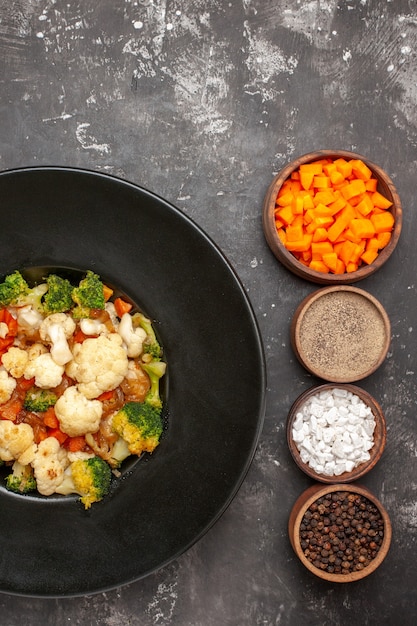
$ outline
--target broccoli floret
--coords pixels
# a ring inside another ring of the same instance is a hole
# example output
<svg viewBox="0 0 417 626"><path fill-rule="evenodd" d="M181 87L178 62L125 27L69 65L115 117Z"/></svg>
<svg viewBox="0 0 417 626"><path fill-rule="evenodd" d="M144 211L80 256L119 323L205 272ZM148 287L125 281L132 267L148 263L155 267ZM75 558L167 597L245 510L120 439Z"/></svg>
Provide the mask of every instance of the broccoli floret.
<svg viewBox="0 0 417 626"><path fill-rule="evenodd" d="M90 508L92 504L101 500L109 493L111 481L111 469L107 462L100 457L95 456L87 459L79 459L73 462L65 472L65 476L63 481L56 491L62 495L67 495L73 493L80 495L80 499L86 509Z"/></svg>
<svg viewBox="0 0 417 626"><path fill-rule="evenodd" d="M18 270L6 276L4 282L0 284L0 306L8 306L9 304L13 304L21 297L25 295L29 292L29 285Z"/></svg>
<svg viewBox="0 0 417 626"><path fill-rule="evenodd" d="M134 327L141 327L145 331L147 336L143 343L143 353L151 355L154 360L159 360L162 356L162 349L156 337L154 330L152 326L151 320L141 313L137 311L132 317L132 323Z"/></svg>
<svg viewBox="0 0 417 626"><path fill-rule="evenodd" d="M24 408L29 411L36 412L42 412L46 411L49 407L54 406L57 400L57 396L52 391L35 387L31 387L26 393L24 400Z"/></svg>
<svg viewBox="0 0 417 626"><path fill-rule="evenodd" d="M72 293L72 298L77 306L74 308L73 313L74 317L79 318L89 317L91 309L104 309L105 307L104 285L99 276L90 270L88 270L85 277L80 282L78 287L73 288Z"/></svg>
<svg viewBox="0 0 417 626"><path fill-rule="evenodd" d="M45 313L49 314L63 312L70 310L74 303L72 297L72 293L74 288L70 281L54 274L50 274L46 279L47 291L44 298L43 304Z"/></svg>
<svg viewBox="0 0 417 626"><path fill-rule="evenodd" d="M159 443L163 428L162 422L159 410L144 402L127 402L114 416L112 422L112 428L127 444L130 454L139 455L143 452L153 452ZM124 449L119 443L119 448ZM117 454L117 448L113 455Z"/></svg>
<svg viewBox="0 0 417 626"><path fill-rule="evenodd" d="M36 490L37 486L32 467L29 465L23 465L17 461L15 461L12 467L12 473L7 476L5 480L6 488L11 491L18 493L27 493Z"/></svg>
<svg viewBox="0 0 417 626"><path fill-rule="evenodd" d="M166 362L155 360L148 363L141 363L141 368L149 375L151 386L145 398L145 403L160 411L162 408L162 401L160 395L160 380L165 373L166 369Z"/></svg>
<svg viewBox="0 0 417 626"><path fill-rule="evenodd" d="M44 310L42 299L48 288L46 283L42 283L30 289L27 293L21 294L13 304L15 304L20 307L26 306L30 305L30 306L43 314Z"/></svg>

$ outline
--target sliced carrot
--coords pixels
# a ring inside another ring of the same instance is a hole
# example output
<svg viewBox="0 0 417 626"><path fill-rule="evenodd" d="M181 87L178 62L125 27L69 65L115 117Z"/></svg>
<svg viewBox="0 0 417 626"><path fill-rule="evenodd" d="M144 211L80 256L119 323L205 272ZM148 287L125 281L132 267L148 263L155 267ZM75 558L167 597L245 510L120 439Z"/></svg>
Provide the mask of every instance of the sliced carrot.
<svg viewBox="0 0 417 626"><path fill-rule="evenodd" d="M312 163L302 164L282 185L277 197L274 215L277 234L284 245L300 262L319 272L343 273L356 271L362 264L372 263L383 248L389 243L395 220L394 214L387 210L393 205L378 189L378 180L373 176L370 168L360 159L340 159L322 159Z"/></svg>
<svg viewBox="0 0 417 626"><path fill-rule="evenodd" d="M358 210L364 217L368 215L373 211L374 205L369 195L365 193L357 205Z"/></svg>
<svg viewBox="0 0 417 626"><path fill-rule="evenodd" d="M317 260L312 260L309 265L310 269L323 273L329 273L330 271L329 269L323 261Z"/></svg>
<svg viewBox="0 0 417 626"><path fill-rule="evenodd" d="M353 262L349 262L346 266L346 272L348 272L348 273L357 271L358 267L358 264Z"/></svg>
<svg viewBox="0 0 417 626"><path fill-rule="evenodd" d="M313 179L314 177L314 173L310 171L300 171L300 181L303 188L303 189L308 190L312 185Z"/></svg>
<svg viewBox="0 0 417 626"><path fill-rule="evenodd" d="M394 221L395 221L393 216L388 210L383 213L375 214L371 215L370 220L372 223L376 233L388 232L392 231L394 225Z"/></svg>
<svg viewBox="0 0 417 626"><path fill-rule="evenodd" d="M49 407L44 413L43 415L43 419L44 423L48 428L55 429L59 428L59 422L56 416L55 411L53 407Z"/></svg>
<svg viewBox="0 0 417 626"><path fill-rule="evenodd" d="M35 378L33 378L27 379L23 377L16 379L16 383L17 383L16 387L16 391L19 392L19 391L24 392L30 389L35 383Z"/></svg>
<svg viewBox="0 0 417 626"><path fill-rule="evenodd" d="M323 227L317 227L314 231L313 235L312 242L319 242L326 241L327 239L327 229Z"/></svg>
<svg viewBox="0 0 417 626"><path fill-rule="evenodd" d="M330 270L331 271L335 273L337 269L338 263L338 257L336 253L337 252L330 252L322 255L322 259L325 264Z"/></svg>
<svg viewBox="0 0 417 626"><path fill-rule="evenodd" d="M113 290L108 286L104 284L103 286L104 298L106 302L108 301L113 294Z"/></svg>
<svg viewBox="0 0 417 626"><path fill-rule="evenodd" d="M352 166L352 173L356 175L357 178L366 181L370 179L372 175L371 169L361 160L357 159L351 160Z"/></svg>
<svg viewBox="0 0 417 626"><path fill-rule="evenodd" d="M377 191L378 181L378 180L374 178L369 178L365 183L366 190L369 192L373 192Z"/></svg>
<svg viewBox="0 0 417 626"><path fill-rule="evenodd" d="M311 245L312 257L314 260L321 259L324 254L333 253L333 248L332 244L328 241L324 241L322 242L312 242Z"/></svg>
<svg viewBox="0 0 417 626"><path fill-rule="evenodd" d="M112 399L116 393L115 390L110 390L112 391L107 391L102 393L101 395L97 397L97 400L104 402Z"/></svg>
<svg viewBox="0 0 417 626"><path fill-rule="evenodd" d="M287 206L292 204L294 197L293 193L290 190L282 195L278 195L276 202L278 206L283 207Z"/></svg>
<svg viewBox="0 0 417 626"><path fill-rule="evenodd" d="M54 437L58 440L61 445L65 442L68 437L68 435L62 432L59 428L54 428L56 429L51 429L48 434L48 436L50 436Z"/></svg>
<svg viewBox="0 0 417 626"><path fill-rule="evenodd" d="M336 171L330 173L330 179L333 186L336 186L342 184L345 180L345 178L341 172L336 169Z"/></svg>
<svg viewBox="0 0 417 626"><path fill-rule="evenodd" d="M336 267L335 274L343 274L345 271L345 265L341 259L339 258L338 257Z"/></svg>
<svg viewBox="0 0 417 626"><path fill-rule="evenodd" d="M86 441L84 436L76 436L74 437L68 437L65 441L65 447L68 451L73 452L77 452L83 450L86 444Z"/></svg>
<svg viewBox="0 0 417 626"><path fill-rule="evenodd" d="M339 158L334 161L337 171L341 173L343 177L343 178L347 178L351 175L352 171L352 166L349 162L342 158Z"/></svg>
<svg viewBox="0 0 417 626"><path fill-rule="evenodd" d="M286 238L287 240L286 233L286 232L284 228L281 227L277 229L277 233L280 239L285 246Z"/></svg>
<svg viewBox="0 0 417 626"><path fill-rule="evenodd" d="M284 207L277 211L277 215L280 220L287 226L294 220L294 214L292 210L292 205L288 205Z"/></svg>
<svg viewBox="0 0 417 626"><path fill-rule="evenodd" d="M387 209L391 207L392 203L379 192L375 191L372 195L372 200L375 206L382 209Z"/></svg>
<svg viewBox="0 0 417 626"><path fill-rule="evenodd" d="M342 210L337 216L335 221L329 229L328 234L329 240L334 242L348 225L355 216L355 211L348 202Z"/></svg>
<svg viewBox="0 0 417 626"><path fill-rule="evenodd" d="M6 419L12 421L16 421L18 413L22 410L23 406L23 402L17 397L12 396L9 400L0 406L0 419Z"/></svg>
<svg viewBox="0 0 417 626"><path fill-rule="evenodd" d="M366 250L360 257L366 264L370 264L377 258L378 254L378 250L374 250L370 249L371 250Z"/></svg>
<svg viewBox="0 0 417 626"><path fill-rule="evenodd" d="M286 241L285 245L288 250L294 252L301 252L306 251L310 248L312 240L312 235L307 233L303 236L303 240L292 242Z"/></svg>
<svg viewBox="0 0 417 626"><path fill-rule="evenodd" d="M83 333L81 329L77 329L74 334L73 337L73 341L76 343L82 343L86 338L87 340L88 336Z"/></svg>
<svg viewBox="0 0 417 626"><path fill-rule="evenodd" d="M386 247L391 239L391 233L389 232L381 232L376 235L379 245L379 249Z"/></svg>
<svg viewBox="0 0 417 626"><path fill-rule="evenodd" d="M368 239L374 236L375 232L375 228L372 221L366 218L355 218L350 221L349 227L355 237L359 239Z"/></svg>
<svg viewBox="0 0 417 626"><path fill-rule="evenodd" d="M119 297L114 300L114 304L116 312L116 313L120 319L124 314L129 312L132 308L132 304L129 303L122 299L122 298Z"/></svg>
<svg viewBox="0 0 417 626"><path fill-rule="evenodd" d="M368 239L366 245L366 251L371 250L375 250L378 252L380 245L378 240L376 236L373 237Z"/></svg>
<svg viewBox="0 0 417 626"><path fill-rule="evenodd" d="M364 184L363 180L359 179L353 179L349 184L341 189L341 192L344 198L348 201L356 196L366 192L365 184Z"/></svg>
<svg viewBox="0 0 417 626"><path fill-rule="evenodd" d="M313 179L313 185L315 188L322 189L326 189L331 187L331 182L329 177L325 176L320 176L316 175Z"/></svg>

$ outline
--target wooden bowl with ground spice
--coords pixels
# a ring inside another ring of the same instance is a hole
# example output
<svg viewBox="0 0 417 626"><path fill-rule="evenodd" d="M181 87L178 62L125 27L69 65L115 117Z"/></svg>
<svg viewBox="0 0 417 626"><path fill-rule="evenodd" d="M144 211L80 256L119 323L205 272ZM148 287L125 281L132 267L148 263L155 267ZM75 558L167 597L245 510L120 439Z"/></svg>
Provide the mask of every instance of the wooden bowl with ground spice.
<svg viewBox="0 0 417 626"><path fill-rule="evenodd" d="M276 258L288 269L298 276L313 282L323 284L350 284L367 277L382 267L392 254L398 242L402 227L402 208L399 195L391 179L383 169L366 158L356 153L342 150L319 150L301 156L286 165L273 179L264 198L263 209L263 227L266 240Z"/></svg>
<svg viewBox="0 0 417 626"><path fill-rule="evenodd" d="M391 523L387 512L379 500L366 487L356 484L347 484L324 485L316 483L301 494L294 504L289 517L288 528L290 542L297 556L306 568L315 575L330 582L339 583L355 582L371 574L381 565L389 550L392 533Z"/></svg>
<svg viewBox="0 0 417 626"><path fill-rule="evenodd" d="M286 428L288 445L293 459L301 470L317 482L332 484L353 482L360 479L375 466L381 457L386 445L386 423L384 414L380 405L367 391L355 385L327 383L309 388L297 398L289 411Z"/></svg>
<svg viewBox="0 0 417 626"><path fill-rule="evenodd" d="M388 315L379 301L369 293L354 286L338 285L322 288L308 295L298 306L292 319L290 331L292 347L298 359L309 372L318 377L330 382L347 383L358 381L372 374L383 363L389 349L391 328Z"/></svg>

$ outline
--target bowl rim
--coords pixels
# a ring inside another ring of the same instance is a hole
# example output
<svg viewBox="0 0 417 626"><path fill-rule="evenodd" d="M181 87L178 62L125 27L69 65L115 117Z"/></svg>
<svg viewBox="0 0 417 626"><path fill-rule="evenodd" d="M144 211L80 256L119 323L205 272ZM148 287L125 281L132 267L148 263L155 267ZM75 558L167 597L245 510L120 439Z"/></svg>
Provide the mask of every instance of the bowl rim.
<svg viewBox="0 0 417 626"><path fill-rule="evenodd" d="M349 383L333 383L329 382L324 384L314 385L300 394L293 403L287 415L286 428L287 443L292 457L298 468L311 478L323 484L327 484L331 485L339 483L347 484L360 479L372 469L373 469L380 459L385 449L387 433L386 419L382 408L377 400L366 390L356 385ZM370 459L361 463L350 472L344 472L343 474L330 476L318 473L306 463L303 462L297 447L292 437L292 426L297 412L309 398L323 391L331 389L335 387L345 389L360 397L362 401L369 406L374 416L376 424L374 432L374 444L372 448L373 452Z"/></svg>
<svg viewBox="0 0 417 626"><path fill-rule="evenodd" d="M331 285L320 288L308 294L298 305L293 315L290 326L290 341L295 354L300 362L308 372L328 382L335 383L353 383L363 379L371 375L381 366L385 359L388 352L391 341L391 326L390 319L385 309L379 300L369 292L356 286L343 284L341 285ZM302 348L299 337L301 327L305 314L312 304L322 297L335 292L347 292L354 293L364 298L374 306L381 317L385 328L385 337L384 344L379 357L372 367L364 371L361 375L349 376L341 378L335 377L330 378L314 367L304 359Z"/></svg>
<svg viewBox="0 0 417 626"><path fill-rule="evenodd" d="M326 485L315 483L305 490L296 500L291 510L288 522L288 532L291 544L294 551L299 559L308 570L317 576L329 582L343 583L350 582L354 582L366 577L375 571L381 564L387 555L390 547L392 536L392 528L388 512L380 501L368 488L363 485L356 483L349 484L341 483ZM378 509L384 521L384 536L379 550L375 558L364 569L346 574L334 574L322 571L311 563L304 554L299 542L298 530L304 514L311 504L321 497L335 491L344 491L361 495L371 501Z"/></svg>
<svg viewBox="0 0 417 626"><path fill-rule="evenodd" d="M306 153L289 162L275 175L267 189L263 202L262 217L264 236L271 250L275 256L288 270L309 281L320 284L346 284L356 282L365 278L376 272L390 258L398 243L402 228L402 206L400 197L392 179L385 170L371 160L361 154L352 151L335 149L322 149ZM284 181L301 165L319 160L325 158L360 159L372 170L380 185L383 185L390 196L394 206L390 210L394 213L395 221L390 241L386 247L381 250L376 260L372 264L362 266L354 272L341 274L323 273L309 268L300 263L292 253L285 248L278 235L275 226L274 213L277 194Z"/></svg>

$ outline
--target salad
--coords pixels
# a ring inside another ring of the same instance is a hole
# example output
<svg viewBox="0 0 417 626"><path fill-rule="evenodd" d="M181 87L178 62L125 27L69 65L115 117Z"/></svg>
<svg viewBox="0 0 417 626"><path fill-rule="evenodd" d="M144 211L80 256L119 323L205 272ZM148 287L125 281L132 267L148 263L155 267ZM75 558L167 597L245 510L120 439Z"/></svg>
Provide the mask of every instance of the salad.
<svg viewBox="0 0 417 626"><path fill-rule="evenodd" d="M44 277L39 285L31 286L17 269L0 283L0 464L6 468L5 487L20 494L36 491L44 496L78 494L86 509L109 493L112 477L119 477L121 463L129 456L153 452L159 443L163 431L160 382L166 371L162 350L150 320L123 298L119 297L93 271L88 270L76 286L62 276L52 273Z"/></svg>

